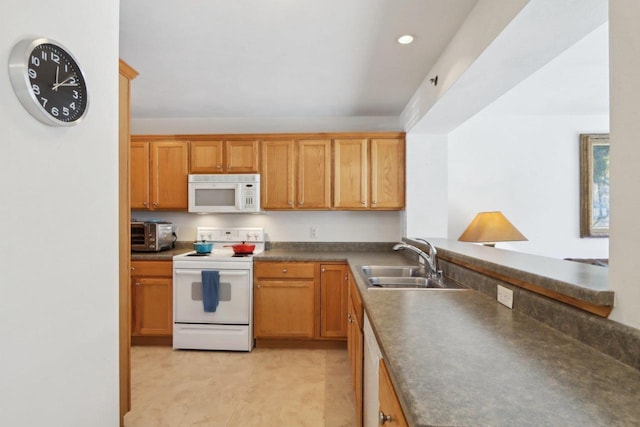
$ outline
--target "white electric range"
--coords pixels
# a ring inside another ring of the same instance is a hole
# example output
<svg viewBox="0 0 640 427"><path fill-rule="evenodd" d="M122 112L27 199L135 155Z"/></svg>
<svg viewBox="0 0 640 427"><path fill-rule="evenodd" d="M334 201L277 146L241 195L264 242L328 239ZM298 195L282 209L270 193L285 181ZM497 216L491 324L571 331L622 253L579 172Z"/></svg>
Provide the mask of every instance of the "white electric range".
<svg viewBox="0 0 640 427"><path fill-rule="evenodd" d="M251 351L253 347L253 255L264 251L265 245L263 228L236 228L198 227L196 235L198 241L204 240L213 244L212 253L204 255L198 254L194 251L175 256L173 262L174 312L173 349L227 350L242 351ZM204 310L202 271L218 271L219 275L218 304L214 312ZM230 245L243 242L256 245L252 255L236 256Z"/></svg>

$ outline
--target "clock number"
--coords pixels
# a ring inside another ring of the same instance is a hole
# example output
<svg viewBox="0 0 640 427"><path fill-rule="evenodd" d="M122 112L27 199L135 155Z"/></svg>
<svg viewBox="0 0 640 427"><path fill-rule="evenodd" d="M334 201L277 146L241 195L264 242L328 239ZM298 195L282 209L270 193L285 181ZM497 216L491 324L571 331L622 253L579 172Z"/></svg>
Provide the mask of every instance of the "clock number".
<svg viewBox="0 0 640 427"><path fill-rule="evenodd" d="M31 63L36 66L39 66L40 64L40 59L36 56L31 56Z"/></svg>
<svg viewBox="0 0 640 427"><path fill-rule="evenodd" d="M69 109L67 107L63 107L62 109L64 117L65 116L69 116Z"/></svg>
<svg viewBox="0 0 640 427"><path fill-rule="evenodd" d="M59 117L59 109L56 107L52 107L51 110L51 114L57 117L58 115Z"/></svg>
<svg viewBox="0 0 640 427"><path fill-rule="evenodd" d="M75 77L71 77L69 81L69 84L72 85L77 85L77 83Z"/></svg>
<svg viewBox="0 0 640 427"><path fill-rule="evenodd" d="M75 102L73 102L69 105L69 109L70 108L74 110L76 109L76 107Z"/></svg>
<svg viewBox="0 0 640 427"><path fill-rule="evenodd" d="M42 100L42 106L45 107L46 107L47 101L48 103L48 99L43 97L39 98Z"/></svg>
<svg viewBox="0 0 640 427"><path fill-rule="evenodd" d="M66 62L64 65L65 72L68 72L68 65Z"/></svg>
<svg viewBox="0 0 640 427"><path fill-rule="evenodd" d="M45 61L49 60L47 58L47 53L46 51L42 51L42 55L41 55L43 60Z"/></svg>
<svg viewBox="0 0 640 427"><path fill-rule="evenodd" d="M30 68L28 70L29 77L32 79L35 79L37 77L37 73L34 69Z"/></svg>
<svg viewBox="0 0 640 427"><path fill-rule="evenodd" d="M73 97L74 99L78 99L79 95L79 94L77 90L73 90Z"/></svg>
<svg viewBox="0 0 640 427"><path fill-rule="evenodd" d="M52 52L51 55L51 60L58 64L60 63L60 59L59 55L56 54Z"/></svg>
<svg viewBox="0 0 640 427"><path fill-rule="evenodd" d="M33 84L32 87L33 93L36 95L40 95L40 90L39 85L35 84Z"/></svg>

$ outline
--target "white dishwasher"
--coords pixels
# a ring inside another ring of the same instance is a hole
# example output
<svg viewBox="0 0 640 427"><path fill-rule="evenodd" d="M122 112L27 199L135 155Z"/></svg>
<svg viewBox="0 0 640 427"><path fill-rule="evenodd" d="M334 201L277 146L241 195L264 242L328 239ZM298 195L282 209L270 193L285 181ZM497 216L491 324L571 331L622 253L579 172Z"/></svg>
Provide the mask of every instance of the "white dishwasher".
<svg viewBox="0 0 640 427"><path fill-rule="evenodd" d="M363 423L364 427L373 427L378 426L379 397L378 390L379 385L378 380L379 362L382 358L381 352L366 313L364 315L364 325L363 329L364 337L364 352L363 385Z"/></svg>

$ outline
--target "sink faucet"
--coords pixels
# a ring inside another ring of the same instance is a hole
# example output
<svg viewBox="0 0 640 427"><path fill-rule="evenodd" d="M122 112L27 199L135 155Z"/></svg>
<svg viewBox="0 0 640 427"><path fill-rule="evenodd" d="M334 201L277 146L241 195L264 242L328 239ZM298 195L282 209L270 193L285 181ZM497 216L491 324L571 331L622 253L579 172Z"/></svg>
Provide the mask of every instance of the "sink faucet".
<svg viewBox="0 0 640 427"><path fill-rule="evenodd" d="M433 278L441 278L441 272L437 270L437 262L436 258L437 252L434 246L429 242L423 239L417 238L413 240L418 240L425 243L429 248L429 254L414 246L404 242L400 242L393 246L393 250L397 251L400 250L408 250L413 252L418 255L419 261L422 265L427 264L429 270L426 277Z"/></svg>

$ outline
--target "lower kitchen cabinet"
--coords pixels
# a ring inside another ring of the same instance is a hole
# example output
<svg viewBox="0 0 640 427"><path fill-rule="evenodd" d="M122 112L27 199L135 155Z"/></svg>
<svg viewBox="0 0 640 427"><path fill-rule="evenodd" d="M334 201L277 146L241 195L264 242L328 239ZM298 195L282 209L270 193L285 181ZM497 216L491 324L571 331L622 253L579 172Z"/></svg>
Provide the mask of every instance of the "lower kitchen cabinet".
<svg viewBox="0 0 640 427"><path fill-rule="evenodd" d="M321 296L320 307L321 311L320 326L320 336L327 338L347 338L347 321L348 301L349 269L348 265L342 264L321 264L320 280Z"/></svg>
<svg viewBox="0 0 640 427"><path fill-rule="evenodd" d="M261 261L254 261L254 334L256 339L276 340L345 341L347 334L348 265L342 263Z"/></svg>
<svg viewBox="0 0 640 427"><path fill-rule="evenodd" d="M292 338L303 339L310 339L314 337L315 303L315 263L265 262L254 262L254 334L256 339L266 338L288 339Z"/></svg>
<svg viewBox="0 0 640 427"><path fill-rule="evenodd" d="M362 427L363 423L363 357L364 351L363 318L363 310L361 301L353 279L349 272L348 324L348 355L353 388L354 392L357 426Z"/></svg>
<svg viewBox="0 0 640 427"><path fill-rule="evenodd" d="M379 417L380 425L384 425L390 427L408 427L408 424L404 415L394 388L385 364L384 359L381 359L379 366Z"/></svg>
<svg viewBox="0 0 640 427"><path fill-rule="evenodd" d="M173 323L172 261L131 261L132 270L131 274L132 298L131 330L132 344L142 344L146 343L161 344L169 343L172 335ZM145 340L145 337L164 338L159 340Z"/></svg>

